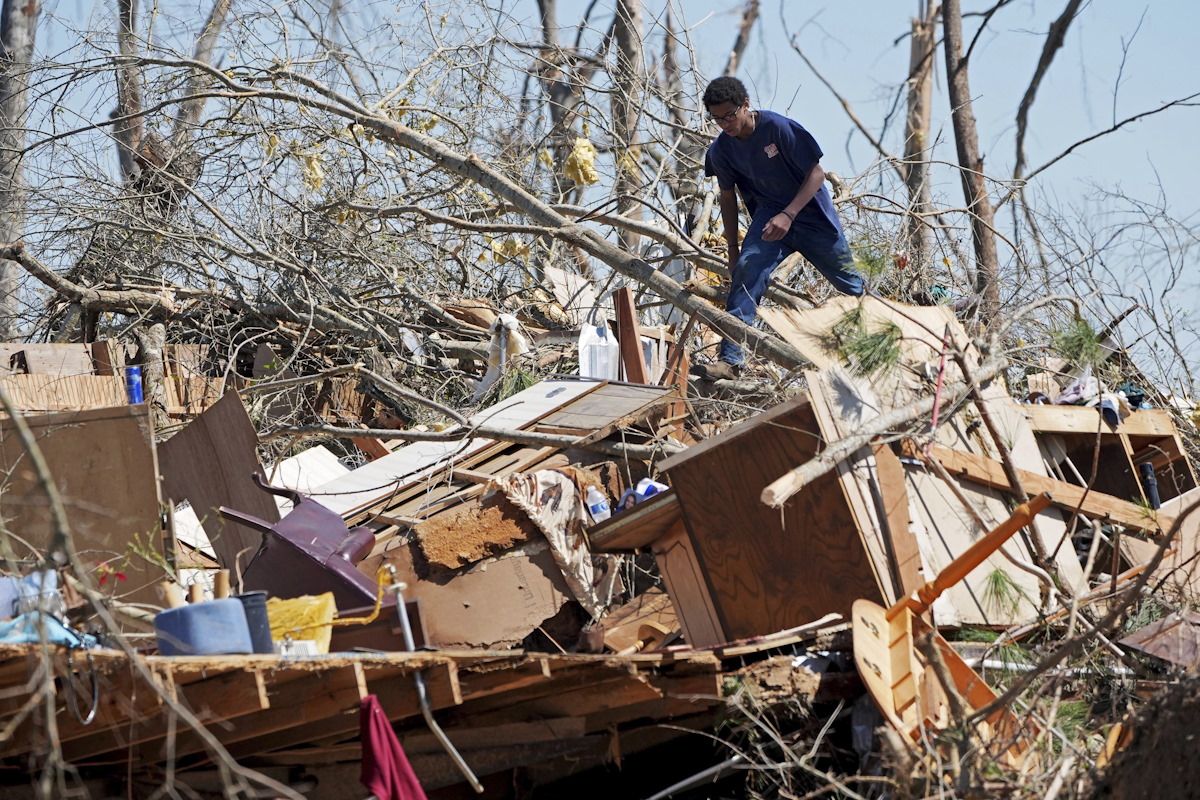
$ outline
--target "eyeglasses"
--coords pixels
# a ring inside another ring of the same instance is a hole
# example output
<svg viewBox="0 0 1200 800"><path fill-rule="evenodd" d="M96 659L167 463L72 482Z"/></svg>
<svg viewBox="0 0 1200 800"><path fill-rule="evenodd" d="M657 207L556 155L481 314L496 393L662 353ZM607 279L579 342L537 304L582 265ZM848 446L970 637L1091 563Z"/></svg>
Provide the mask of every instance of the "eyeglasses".
<svg viewBox="0 0 1200 800"><path fill-rule="evenodd" d="M724 123L731 122L734 120L741 109L739 108L734 111L725 115L717 116L710 115L708 119L715 123Z"/></svg>

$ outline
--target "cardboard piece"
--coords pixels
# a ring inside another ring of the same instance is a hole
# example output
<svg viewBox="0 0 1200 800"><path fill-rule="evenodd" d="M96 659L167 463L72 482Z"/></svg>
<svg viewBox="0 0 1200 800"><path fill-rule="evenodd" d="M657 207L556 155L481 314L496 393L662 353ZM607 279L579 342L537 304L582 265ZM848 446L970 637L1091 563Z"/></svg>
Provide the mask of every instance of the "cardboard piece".
<svg viewBox="0 0 1200 800"><path fill-rule="evenodd" d="M221 566L236 571L245 567L261 543L261 535L245 526L223 521L217 512L223 505L272 523L280 519L279 509L271 496L253 484L251 475L263 471L257 455L257 436L238 395L230 392L158 448L163 480L163 494L172 502L188 501L199 518Z"/></svg>
<svg viewBox="0 0 1200 800"><path fill-rule="evenodd" d="M359 564L359 571L373 575L384 560L395 568L397 579L407 583L406 597L419 599L422 605L427 643L442 648L506 648L517 644L546 620L554 616L572 596L547 546L540 542L472 566L467 570L448 576L424 578L418 576L413 550L406 544L397 544L384 553L369 557Z"/></svg>
<svg viewBox="0 0 1200 800"><path fill-rule="evenodd" d="M158 469L148 408L145 404L24 417L37 441L63 503L76 551L86 568L97 568L97 580L106 572L124 574L124 581L111 574L101 589L130 602L159 605L155 587L164 577ZM43 490L11 420L0 421L0 462L4 469L4 481L0 496L0 508L7 530L39 550L50 546L52 532L50 510ZM19 557L26 557L15 538L10 540Z"/></svg>

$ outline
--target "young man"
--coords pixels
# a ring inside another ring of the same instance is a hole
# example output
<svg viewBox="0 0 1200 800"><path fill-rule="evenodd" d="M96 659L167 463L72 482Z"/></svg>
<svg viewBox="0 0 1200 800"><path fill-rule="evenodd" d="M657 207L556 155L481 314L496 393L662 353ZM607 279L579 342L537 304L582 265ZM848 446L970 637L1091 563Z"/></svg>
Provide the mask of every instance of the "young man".
<svg viewBox="0 0 1200 800"><path fill-rule="evenodd" d="M798 250L839 292L858 296L864 292L864 283L855 270L853 258L829 193L824 184L825 173L818 162L823 153L813 137L797 122L771 111L752 110L745 86L737 78L719 77L710 83L702 98L711 119L723 131L708 148L704 174L717 177L724 234L729 250L728 261L732 279L725 310L749 324L754 321L770 275L786 256ZM703 365L695 371L710 380L736 378L744 358L741 346L725 338L721 345L717 364ZM737 189L752 219L744 241L739 244Z"/></svg>

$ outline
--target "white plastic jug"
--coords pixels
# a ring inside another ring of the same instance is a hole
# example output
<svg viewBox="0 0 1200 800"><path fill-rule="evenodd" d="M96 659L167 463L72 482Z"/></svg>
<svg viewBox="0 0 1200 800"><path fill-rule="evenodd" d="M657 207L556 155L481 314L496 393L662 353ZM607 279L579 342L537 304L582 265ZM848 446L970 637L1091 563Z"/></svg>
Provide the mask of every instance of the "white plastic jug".
<svg viewBox="0 0 1200 800"><path fill-rule="evenodd" d="M604 316L593 311L581 329L578 347L579 352L580 376L602 380L617 380L619 372L620 352L619 345Z"/></svg>

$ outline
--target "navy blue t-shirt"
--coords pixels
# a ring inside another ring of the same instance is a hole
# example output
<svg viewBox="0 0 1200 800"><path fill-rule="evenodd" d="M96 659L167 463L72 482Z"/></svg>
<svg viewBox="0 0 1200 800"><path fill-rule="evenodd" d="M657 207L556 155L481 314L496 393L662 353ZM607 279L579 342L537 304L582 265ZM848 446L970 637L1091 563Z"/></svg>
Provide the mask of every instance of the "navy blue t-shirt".
<svg viewBox="0 0 1200 800"><path fill-rule="evenodd" d="M814 138L798 123L775 112L759 110L755 131L745 141L723 132L714 140L707 152L705 162L705 175L717 177L720 188L724 190L737 189L753 219L760 209L769 216L777 214L794 198L808 173L819 161L823 153ZM840 231L840 224L827 189L823 183L815 196L796 216L796 223L820 228L831 225Z"/></svg>

